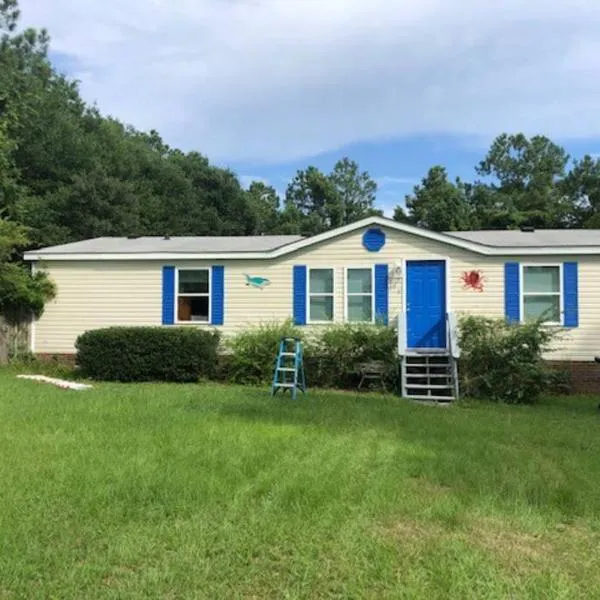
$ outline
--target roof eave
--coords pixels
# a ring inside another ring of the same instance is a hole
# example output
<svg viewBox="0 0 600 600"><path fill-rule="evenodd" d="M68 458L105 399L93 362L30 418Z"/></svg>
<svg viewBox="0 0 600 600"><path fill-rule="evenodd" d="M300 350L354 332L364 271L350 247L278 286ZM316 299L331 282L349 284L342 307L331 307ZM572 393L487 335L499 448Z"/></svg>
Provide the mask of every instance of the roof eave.
<svg viewBox="0 0 600 600"><path fill-rule="evenodd" d="M204 260L266 260L279 258L272 253L223 253L215 254L193 253L167 254L161 253L129 254L121 253L67 254L42 254L31 252L24 255L24 259L29 262L82 261L96 261L100 260L107 261L151 261ZM491 248L486 252L477 252L480 254L490 256L523 256L572 255L600 255L600 247L550 247L512 248Z"/></svg>

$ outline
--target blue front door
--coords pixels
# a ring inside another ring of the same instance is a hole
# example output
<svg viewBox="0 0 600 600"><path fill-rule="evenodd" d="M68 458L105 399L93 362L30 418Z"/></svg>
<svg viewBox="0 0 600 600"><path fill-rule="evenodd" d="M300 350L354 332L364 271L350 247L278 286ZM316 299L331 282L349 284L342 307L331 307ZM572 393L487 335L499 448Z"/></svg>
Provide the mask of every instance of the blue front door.
<svg viewBox="0 0 600 600"><path fill-rule="evenodd" d="M444 261L408 261L406 268L406 299L407 321L407 348L446 348L446 277Z"/></svg>

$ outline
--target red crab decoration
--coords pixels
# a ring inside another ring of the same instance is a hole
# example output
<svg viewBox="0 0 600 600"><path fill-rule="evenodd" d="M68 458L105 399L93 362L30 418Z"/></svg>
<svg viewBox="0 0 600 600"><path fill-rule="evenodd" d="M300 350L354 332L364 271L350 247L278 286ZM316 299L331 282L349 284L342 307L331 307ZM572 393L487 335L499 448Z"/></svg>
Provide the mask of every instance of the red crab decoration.
<svg viewBox="0 0 600 600"><path fill-rule="evenodd" d="M483 284L485 279L482 271L478 270L473 270L471 271L465 271L461 277L464 287L468 289L471 289L477 292L483 292L484 288Z"/></svg>

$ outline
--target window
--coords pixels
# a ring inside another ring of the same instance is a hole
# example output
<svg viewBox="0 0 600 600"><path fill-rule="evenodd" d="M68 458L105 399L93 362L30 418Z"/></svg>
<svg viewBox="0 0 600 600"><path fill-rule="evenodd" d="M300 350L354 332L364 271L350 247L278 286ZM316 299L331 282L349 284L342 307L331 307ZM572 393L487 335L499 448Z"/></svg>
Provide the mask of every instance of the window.
<svg viewBox="0 0 600 600"><path fill-rule="evenodd" d="M334 317L334 270L330 268L322 269L309 269L309 322L332 322Z"/></svg>
<svg viewBox="0 0 600 600"><path fill-rule="evenodd" d="M561 285L561 266L523 266L523 292L522 296L523 306L523 321L529 322L541 319L546 322L556 324L561 324L561 300L562 296Z"/></svg>
<svg viewBox="0 0 600 600"><path fill-rule="evenodd" d="M177 293L177 322L204 322L208 323L210 319L210 269L180 270L176 273L178 274Z"/></svg>
<svg viewBox="0 0 600 600"><path fill-rule="evenodd" d="M370 268L348 268L346 272L346 313L347 321L352 322L372 322L374 310L373 303L373 270Z"/></svg>

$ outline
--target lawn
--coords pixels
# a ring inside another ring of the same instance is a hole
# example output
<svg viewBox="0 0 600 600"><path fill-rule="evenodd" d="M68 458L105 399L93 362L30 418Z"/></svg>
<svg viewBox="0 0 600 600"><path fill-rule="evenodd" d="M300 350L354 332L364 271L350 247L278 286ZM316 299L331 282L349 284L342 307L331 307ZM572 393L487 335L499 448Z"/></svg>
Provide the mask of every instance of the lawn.
<svg viewBox="0 0 600 600"><path fill-rule="evenodd" d="M99 385L89 392L73 392L15 379L12 373L0 371L0 598L211 598L600 598L600 415L595 398L551 399L535 407L513 407L474 403L442 408L415 405L394 397L311 391L304 400L272 399L264 389L208 385Z"/></svg>

